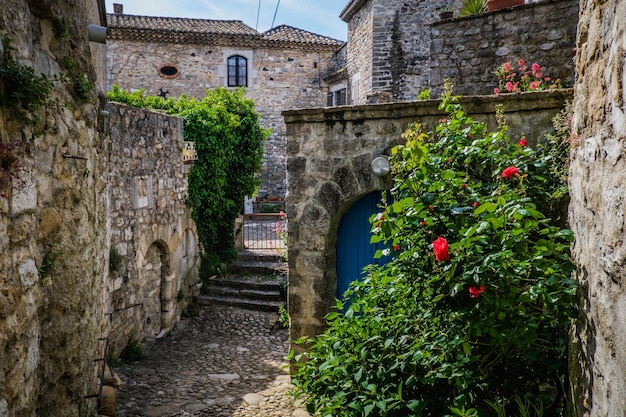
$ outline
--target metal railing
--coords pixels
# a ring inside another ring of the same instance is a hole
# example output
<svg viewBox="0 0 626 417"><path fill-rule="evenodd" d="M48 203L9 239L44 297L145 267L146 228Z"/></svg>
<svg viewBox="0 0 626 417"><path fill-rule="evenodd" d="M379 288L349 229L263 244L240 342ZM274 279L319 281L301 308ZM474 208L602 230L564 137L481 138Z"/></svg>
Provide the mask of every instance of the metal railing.
<svg viewBox="0 0 626 417"><path fill-rule="evenodd" d="M280 252L286 248L285 240L287 231L287 220L284 214L276 213L258 213L254 214L244 214L242 227L243 231L242 236L242 245L245 250L275 250Z"/></svg>

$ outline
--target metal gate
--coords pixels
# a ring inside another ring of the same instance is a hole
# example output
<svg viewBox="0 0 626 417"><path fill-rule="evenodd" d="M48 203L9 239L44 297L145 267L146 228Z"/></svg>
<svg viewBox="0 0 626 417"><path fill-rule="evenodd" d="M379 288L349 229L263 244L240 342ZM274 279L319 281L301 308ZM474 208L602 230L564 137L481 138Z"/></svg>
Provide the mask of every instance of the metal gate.
<svg viewBox="0 0 626 417"><path fill-rule="evenodd" d="M388 261L389 257L374 258L376 251L385 247L382 243L370 244L371 231L370 216L381 211L377 206L381 200L381 192L377 191L364 196L355 203L342 218L338 230L336 249L337 259L336 263L337 273L337 298L342 300L345 292L351 282L361 278L365 266L372 264L383 265Z"/></svg>
<svg viewBox="0 0 626 417"><path fill-rule="evenodd" d="M286 249L285 241L286 233L286 216L282 213L259 213L255 214L243 214L243 233L242 237L243 241L243 248L247 250L274 251L280 252Z"/></svg>

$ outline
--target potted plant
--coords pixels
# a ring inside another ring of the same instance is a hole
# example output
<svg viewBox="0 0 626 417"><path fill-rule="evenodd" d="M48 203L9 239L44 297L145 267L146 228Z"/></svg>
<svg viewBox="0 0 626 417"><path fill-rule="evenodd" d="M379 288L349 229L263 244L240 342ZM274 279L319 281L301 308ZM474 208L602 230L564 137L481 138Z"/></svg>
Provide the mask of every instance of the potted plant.
<svg viewBox="0 0 626 417"><path fill-rule="evenodd" d="M459 15L463 17L469 16L477 14L484 13L488 11L487 0L464 0L461 7L459 11Z"/></svg>

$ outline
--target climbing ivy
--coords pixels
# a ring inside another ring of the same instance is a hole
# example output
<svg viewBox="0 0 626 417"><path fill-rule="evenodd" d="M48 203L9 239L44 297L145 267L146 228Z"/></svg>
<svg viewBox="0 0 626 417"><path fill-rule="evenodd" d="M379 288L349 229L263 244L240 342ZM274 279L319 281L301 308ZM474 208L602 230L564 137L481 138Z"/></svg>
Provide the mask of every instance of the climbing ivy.
<svg viewBox="0 0 626 417"><path fill-rule="evenodd" d="M156 96L144 96L145 91L141 90L131 93L114 86L108 95L109 99L136 107L156 109L183 118L185 140L195 142L199 158L189 171L188 202L192 209L192 215L198 230L200 243L204 253L201 272L205 276L215 271L216 266L234 259L236 255L233 233L235 220L239 215L246 195L254 195L261 181L257 176L263 154L263 142L270 132L260 127L260 116L255 110L253 101L245 98L245 89L229 90L222 87L208 92L202 100L183 96L177 99L166 99Z"/></svg>

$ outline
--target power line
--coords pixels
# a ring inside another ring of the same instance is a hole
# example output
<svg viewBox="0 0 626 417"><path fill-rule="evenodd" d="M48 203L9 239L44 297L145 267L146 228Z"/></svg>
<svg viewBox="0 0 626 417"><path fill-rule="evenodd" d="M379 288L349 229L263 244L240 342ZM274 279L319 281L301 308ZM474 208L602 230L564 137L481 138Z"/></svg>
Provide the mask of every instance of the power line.
<svg viewBox="0 0 626 417"><path fill-rule="evenodd" d="M256 21L256 25L255 30L257 30L258 32L259 17L260 16L261 0L259 0L258 5L257 17Z"/></svg>
<svg viewBox="0 0 626 417"><path fill-rule="evenodd" d="M276 8L272 22L271 27L272 29L274 26L275 19L278 11L278 9L280 4L280 0L278 0Z"/></svg>

